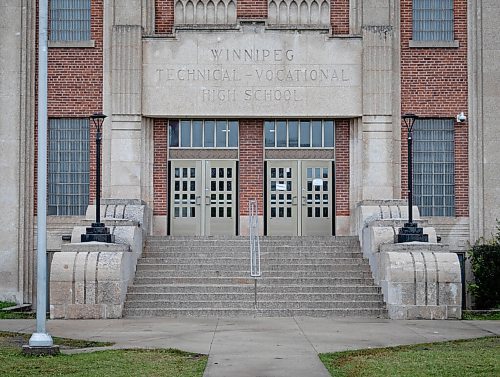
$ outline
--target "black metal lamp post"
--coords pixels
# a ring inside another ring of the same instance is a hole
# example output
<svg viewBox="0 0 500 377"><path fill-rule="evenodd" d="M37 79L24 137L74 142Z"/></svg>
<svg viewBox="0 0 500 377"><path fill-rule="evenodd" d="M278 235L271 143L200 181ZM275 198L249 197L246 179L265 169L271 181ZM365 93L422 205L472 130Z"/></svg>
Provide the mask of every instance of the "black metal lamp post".
<svg viewBox="0 0 500 377"><path fill-rule="evenodd" d="M408 141L408 211L409 217L408 222L404 224L404 227L400 228L399 233L397 236L397 243L411 242L415 241L422 242L428 242L428 235L423 234L423 228L419 227L416 222L413 222L413 182L412 149L413 139L412 137L413 127L418 116L414 114L404 114L402 117L408 132L407 143Z"/></svg>
<svg viewBox="0 0 500 377"><path fill-rule="evenodd" d="M93 242L91 241L110 243L114 243L114 235L109 233L109 228L105 227L105 224L100 221L100 212L101 168L101 161L100 161L102 137L102 126L106 115L100 113L96 113L90 116L90 119L96 128L96 175L95 179L96 189L96 222L92 223L91 227L86 227L86 234L81 234L81 242Z"/></svg>

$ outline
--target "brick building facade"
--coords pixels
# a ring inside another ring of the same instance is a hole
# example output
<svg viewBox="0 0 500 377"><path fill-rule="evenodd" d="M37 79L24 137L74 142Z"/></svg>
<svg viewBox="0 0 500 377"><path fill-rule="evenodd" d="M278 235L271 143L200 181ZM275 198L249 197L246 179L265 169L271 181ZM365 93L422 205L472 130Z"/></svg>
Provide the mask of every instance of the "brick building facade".
<svg viewBox="0 0 500 377"><path fill-rule="evenodd" d="M498 172L498 166L489 162L491 127L477 104L483 100L483 67L477 68L482 47L477 38L485 32L477 24L477 13L484 8L481 1L449 0L426 14L440 14L443 24L433 24L421 11L419 0L369 2L361 0L336 0L287 2L276 0L222 0L216 1L144 0L139 8L128 2L81 1L82 10L70 16L81 35L59 29L57 9L50 9L48 96L49 125L66 144L79 143L62 124L86 119L90 114L103 111L108 117L104 126L102 190L106 199L142 199L151 210L151 235L175 235L178 229L193 235L247 235L248 200L257 199L262 235L359 235L363 225L359 222L358 211L367 202L407 199L407 135L400 114L413 113L419 116L415 128L417 174L415 200L423 215L454 251L463 251L466 243L491 233L497 202L492 185L479 183L487 172ZM17 40L1 37L21 51L20 62L1 72L4 83L14 71L21 79L17 84L18 111L8 117L23 136L16 150L18 165L8 192L16 192L17 216L21 241L5 240L12 248L11 262L24 260L15 277L5 284L5 296L30 302L32 293L34 205L35 179L35 71L35 7L8 3L2 6L28 27ZM82 144L90 150L73 149L67 154L49 141L49 157L70 171L49 171L49 182L58 188L49 191L49 232L55 235L48 249L61 247L58 237L84 216L86 206L94 201L95 147L93 126ZM78 170L69 181L50 182L74 170ZM218 228L212 219L232 218ZM66 159L79 155L81 166ZM10 104L2 95L2 109ZM65 211L64 206L74 206L74 212ZM463 112L467 120L456 119ZM498 13L498 6L487 10ZM2 130L8 123L2 118Z"/></svg>

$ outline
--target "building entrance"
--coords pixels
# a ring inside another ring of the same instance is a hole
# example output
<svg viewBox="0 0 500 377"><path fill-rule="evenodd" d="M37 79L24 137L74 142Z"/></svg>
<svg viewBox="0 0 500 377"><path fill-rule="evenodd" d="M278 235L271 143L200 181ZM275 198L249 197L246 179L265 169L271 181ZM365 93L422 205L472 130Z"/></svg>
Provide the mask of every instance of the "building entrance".
<svg viewBox="0 0 500 377"><path fill-rule="evenodd" d="M228 160L173 160L171 164L170 183L170 235L236 235L237 201L237 180L236 161Z"/></svg>
<svg viewBox="0 0 500 377"><path fill-rule="evenodd" d="M321 235L333 235L334 215L333 180L333 161L310 160L267 160L266 165L266 229L268 235L285 235L298 236Z"/></svg>

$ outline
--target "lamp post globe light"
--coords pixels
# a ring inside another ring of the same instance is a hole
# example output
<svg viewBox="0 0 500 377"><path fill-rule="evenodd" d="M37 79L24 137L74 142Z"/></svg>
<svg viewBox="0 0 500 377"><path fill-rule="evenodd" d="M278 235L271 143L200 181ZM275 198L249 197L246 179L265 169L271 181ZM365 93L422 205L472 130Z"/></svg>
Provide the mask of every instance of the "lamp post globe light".
<svg viewBox="0 0 500 377"><path fill-rule="evenodd" d="M419 227L417 223L413 221L413 162L412 157L413 135L413 129L415 122L418 118L418 116L414 114L403 114L402 119L407 129L408 155L408 222L404 224L404 227L400 228L397 237L397 243L412 242L416 241L419 242L428 242L428 235L423 234L423 228Z"/></svg>
<svg viewBox="0 0 500 377"><path fill-rule="evenodd" d="M109 228L105 227L105 224L101 222L100 216L101 176L101 161L100 161L102 138L102 126L106 117L103 113L95 113L89 117L96 129L96 167L95 186L96 197L95 201L96 207L95 214L96 212L96 221L91 226L86 228L86 234L81 234L81 242L93 242L91 241L110 243L114 243L114 235L109 233Z"/></svg>

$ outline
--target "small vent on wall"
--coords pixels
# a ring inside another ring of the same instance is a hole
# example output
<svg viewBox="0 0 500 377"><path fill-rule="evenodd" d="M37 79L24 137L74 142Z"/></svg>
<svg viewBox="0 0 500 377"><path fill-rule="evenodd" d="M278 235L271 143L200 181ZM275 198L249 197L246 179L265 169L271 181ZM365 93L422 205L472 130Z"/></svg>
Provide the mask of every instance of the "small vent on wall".
<svg viewBox="0 0 500 377"><path fill-rule="evenodd" d="M236 23L236 0L177 0L175 3L175 25L232 25Z"/></svg>
<svg viewBox="0 0 500 377"><path fill-rule="evenodd" d="M270 0L268 4L268 17L270 25L302 25L324 27L330 27L330 1L326 0Z"/></svg>

